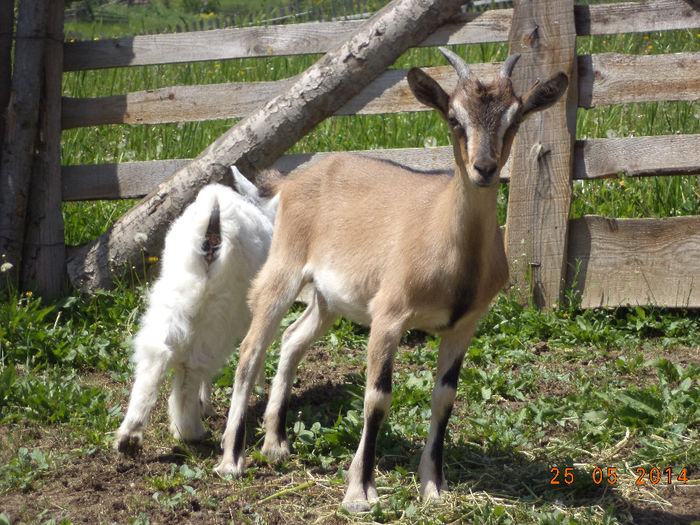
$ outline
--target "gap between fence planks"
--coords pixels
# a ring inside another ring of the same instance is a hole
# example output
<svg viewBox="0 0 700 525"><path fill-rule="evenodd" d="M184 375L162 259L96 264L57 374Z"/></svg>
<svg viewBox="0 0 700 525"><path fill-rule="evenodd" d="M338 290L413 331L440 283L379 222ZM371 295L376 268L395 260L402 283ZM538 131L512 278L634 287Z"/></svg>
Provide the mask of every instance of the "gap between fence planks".
<svg viewBox="0 0 700 525"><path fill-rule="evenodd" d="M68 262L68 272L74 286L87 293L113 285L115 275L127 271L127 265L135 264L137 273L143 270L140 263L145 253L159 254L169 224L195 196L200 187L209 182L220 180L226 169L222 165L236 164L244 173L252 174L256 168L263 168L274 162L281 154L322 120L333 113L388 67L407 49L422 41L461 8L462 0L434 0L427 2L416 0L394 0L370 19L359 27L355 35L307 69L286 92L270 101L233 127L213 143L192 162L177 172L122 217L104 234L94 241L72 252Z"/></svg>
<svg viewBox="0 0 700 525"><path fill-rule="evenodd" d="M657 305L667 307L683 308L700 306L700 274L697 270L700 257L700 216L677 217L657 219L612 219L596 216L588 216L570 221L568 257L567 285L573 286L581 296L581 307L590 308L623 305Z"/></svg>
<svg viewBox="0 0 700 525"><path fill-rule="evenodd" d="M267 56L324 53L354 33L363 21L342 21L338 22L315 22L290 25L224 29L212 31L138 36L127 38L67 43L65 47L65 71L199 61L262 57ZM588 35L671 30L700 26L700 13L689 4L678 0L651 0L646 2L634 2L605 5L578 6L574 7L577 35ZM507 41L513 9L495 9L476 14L459 15L451 24L444 25L418 46L428 46Z"/></svg>
<svg viewBox="0 0 700 525"><path fill-rule="evenodd" d="M573 179L582 181L614 177L620 173L632 177L668 175L690 175L700 173L700 135L671 135L667 136L633 137L610 139L595 139L575 142ZM193 159L171 159L173 160L147 161L93 165L63 166L62 171L63 195L65 201L137 198L143 197L179 169L187 165ZM365 150L353 152L382 160L397 162L416 170L452 172L454 164L452 145L433 148L416 148ZM302 171L333 152L322 152L311 154L284 155L272 166L286 173ZM510 181L511 159L501 171L501 183Z"/></svg>
<svg viewBox="0 0 700 525"><path fill-rule="evenodd" d="M62 129L108 124L154 124L187 121L202 121L245 117L267 100L281 93L295 81L291 78L273 82L250 82L189 86L176 86L107 97L91 98L63 98ZM578 105L585 108L634 102L673 101L697 101L700 90L700 53L680 53L668 55L624 55L608 53L596 55L583 55L578 57L579 92ZM417 101L410 91L405 78L407 70L388 70L337 111L334 115L375 114L424 111L430 110ZM457 81L452 67L431 67L424 69L449 91ZM498 70L500 63L485 63L470 66L480 78L492 77Z"/></svg>

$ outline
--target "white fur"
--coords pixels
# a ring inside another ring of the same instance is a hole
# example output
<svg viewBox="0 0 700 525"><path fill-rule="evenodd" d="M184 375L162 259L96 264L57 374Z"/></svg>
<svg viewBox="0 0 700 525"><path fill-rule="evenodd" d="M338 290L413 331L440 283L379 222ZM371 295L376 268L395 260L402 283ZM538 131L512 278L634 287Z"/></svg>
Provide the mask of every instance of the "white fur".
<svg viewBox="0 0 700 525"><path fill-rule="evenodd" d="M161 262L161 275L152 287L148 299L148 307L141 320L141 326L134 340L135 380L126 416L116 434L115 447L124 452L133 452L140 447L148 417L157 397L159 388L168 370L174 368L173 389L169 400L170 430L177 439L200 440L204 434L201 418L202 412L211 414L210 395L211 378L221 367L245 334L250 324L250 315L246 300L248 286L267 257L278 199L259 199L256 188L233 167L234 181L243 196L226 186L215 184L204 187L195 200L172 225L166 237ZM212 210L217 201L219 205L221 244L216 257L209 264L201 251Z"/></svg>

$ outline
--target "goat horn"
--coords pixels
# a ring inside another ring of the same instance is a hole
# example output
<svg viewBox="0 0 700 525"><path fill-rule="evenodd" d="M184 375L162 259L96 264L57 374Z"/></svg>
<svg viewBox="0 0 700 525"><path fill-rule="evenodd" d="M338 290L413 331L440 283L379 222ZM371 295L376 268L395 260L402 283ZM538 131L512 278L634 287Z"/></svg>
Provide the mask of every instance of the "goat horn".
<svg viewBox="0 0 700 525"><path fill-rule="evenodd" d="M443 47L438 48L458 73L459 78L468 78L473 74L468 65L461 57L452 51Z"/></svg>
<svg viewBox="0 0 700 525"><path fill-rule="evenodd" d="M509 56L504 62L501 67L499 71L499 78L506 79L511 77L514 67L520 58L521 56L518 52Z"/></svg>

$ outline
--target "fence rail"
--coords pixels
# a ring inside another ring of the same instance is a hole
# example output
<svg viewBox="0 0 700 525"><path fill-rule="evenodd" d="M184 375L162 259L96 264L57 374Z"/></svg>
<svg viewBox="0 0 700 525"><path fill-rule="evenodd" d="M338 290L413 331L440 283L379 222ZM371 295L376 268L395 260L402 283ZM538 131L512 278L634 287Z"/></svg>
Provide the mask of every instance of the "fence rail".
<svg viewBox="0 0 700 525"><path fill-rule="evenodd" d="M313 22L291 25L220 29L209 31L137 36L125 38L66 43L64 50L64 70L66 71L242 58L258 58L273 55L290 55L324 53L353 34L364 21ZM577 36L581 36L636 32L663 31L697 26L697 10L680 0L655 0L648 2L636 2L583 6L575 6L574 11ZM480 13L467 13L453 23L444 26L421 44L426 47L433 46L507 41L513 12L513 8L488 10Z"/></svg>

